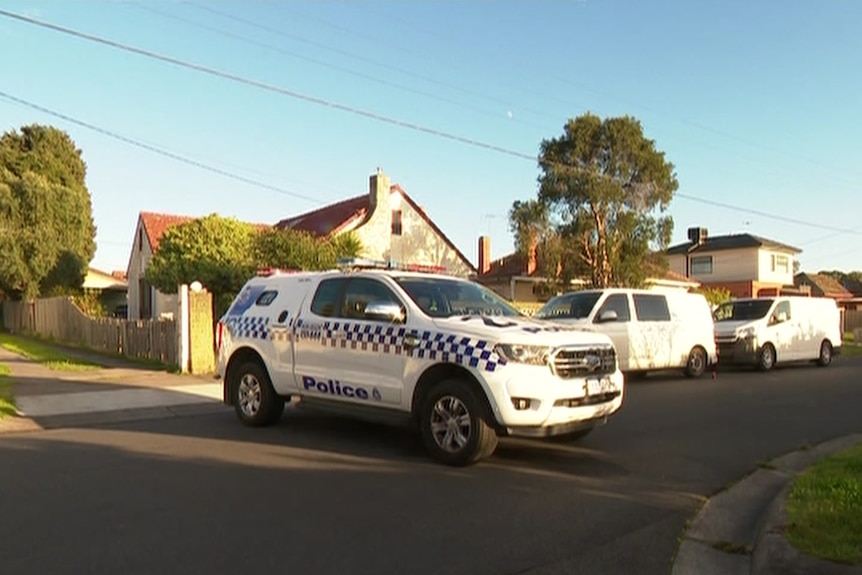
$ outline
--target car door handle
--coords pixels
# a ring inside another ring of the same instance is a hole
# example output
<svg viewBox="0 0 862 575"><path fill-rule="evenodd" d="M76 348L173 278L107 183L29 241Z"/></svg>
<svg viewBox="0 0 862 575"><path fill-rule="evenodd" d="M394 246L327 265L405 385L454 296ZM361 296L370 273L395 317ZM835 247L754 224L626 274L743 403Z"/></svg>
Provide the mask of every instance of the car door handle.
<svg viewBox="0 0 862 575"><path fill-rule="evenodd" d="M403 347L410 349L414 348L419 345L420 340L417 333L409 333L404 336L403 343Z"/></svg>

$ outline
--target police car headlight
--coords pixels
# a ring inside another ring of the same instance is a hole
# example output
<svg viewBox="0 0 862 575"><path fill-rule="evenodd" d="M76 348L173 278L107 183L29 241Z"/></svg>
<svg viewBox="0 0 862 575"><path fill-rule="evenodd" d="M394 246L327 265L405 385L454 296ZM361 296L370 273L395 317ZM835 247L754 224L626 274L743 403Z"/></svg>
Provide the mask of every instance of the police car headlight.
<svg viewBox="0 0 862 575"><path fill-rule="evenodd" d="M511 344L497 344L494 349L498 355L511 362L528 364L533 365L547 365L549 358L550 347L542 346Z"/></svg>

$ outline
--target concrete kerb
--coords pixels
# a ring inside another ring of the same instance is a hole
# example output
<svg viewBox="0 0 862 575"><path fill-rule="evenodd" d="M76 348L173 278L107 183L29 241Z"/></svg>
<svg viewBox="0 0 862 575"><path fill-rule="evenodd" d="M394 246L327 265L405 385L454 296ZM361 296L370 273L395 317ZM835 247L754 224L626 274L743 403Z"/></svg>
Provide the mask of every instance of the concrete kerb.
<svg viewBox="0 0 862 575"><path fill-rule="evenodd" d="M862 434L854 434L824 442L811 448L797 450L774 459L707 501L692 521L683 537L673 562L672 575L735 573L742 574L755 573L760 575L785 574L847 574L862 575L862 568L844 566L806 556L795 550L784 537L783 529L786 524L785 501L793 478L822 458L862 442Z"/></svg>

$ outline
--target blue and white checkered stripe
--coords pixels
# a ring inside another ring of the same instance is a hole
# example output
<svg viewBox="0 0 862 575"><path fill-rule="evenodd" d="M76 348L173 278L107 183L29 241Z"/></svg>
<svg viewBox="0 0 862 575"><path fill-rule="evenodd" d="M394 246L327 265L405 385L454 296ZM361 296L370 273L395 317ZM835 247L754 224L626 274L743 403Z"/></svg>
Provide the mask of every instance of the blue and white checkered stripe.
<svg viewBox="0 0 862 575"><path fill-rule="evenodd" d="M415 358L455 363L491 372L506 364L506 360L495 353L488 341L438 332L425 331L414 335L419 338L419 343L415 348L405 349L403 344L408 332L407 328L401 327L334 321L323 322L319 335L322 346L339 347L381 353L408 354ZM302 324L301 320L297 322L298 329Z"/></svg>
<svg viewBox="0 0 862 575"><path fill-rule="evenodd" d="M414 357L451 362L472 367L491 372L506 364L506 360L498 355L491 349L488 341L437 332L424 331L420 335L420 343L412 353Z"/></svg>
<svg viewBox="0 0 862 575"><path fill-rule="evenodd" d="M230 318L225 322L230 332L232 337L239 339L268 339L270 335L269 324L270 317L260 316L243 316Z"/></svg>

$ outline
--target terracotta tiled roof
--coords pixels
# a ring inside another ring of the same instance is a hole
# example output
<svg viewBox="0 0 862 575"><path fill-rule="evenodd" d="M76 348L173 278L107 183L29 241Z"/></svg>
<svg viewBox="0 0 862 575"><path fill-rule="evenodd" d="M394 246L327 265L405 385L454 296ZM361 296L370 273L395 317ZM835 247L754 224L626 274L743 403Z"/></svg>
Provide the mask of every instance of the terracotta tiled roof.
<svg viewBox="0 0 862 575"><path fill-rule="evenodd" d="M280 221L274 226L278 229L290 228L311 233L317 236L328 236L336 233L352 224L362 222L370 213L370 197L367 193ZM422 207L417 204L397 183L390 187L390 193L400 193L404 201L420 214L427 224L459 257L469 269L476 270L469 260L428 216Z"/></svg>
<svg viewBox="0 0 862 575"><path fill-rule="evenodd" d="M821 274L810 274L803 272L794 277L794 282L797 287L809 285L822 296L837 299L851 298L854 295L848 290L837 280L827 275Z"/></svg>
<svg viewBox="0 0 862 575"><path fill-rule="evenodd" d="M157 249L161 238L167 229L172 226L189 222L195 218L188 216L166 214L147 212L141 212L140 217L153 254Z"/></svg>
<svg viewBox="0 0 862 575"><path fill-rule="evenodd" d="M668 254L680 254L715 251L757 247L792 253L798 253L802 251L795 247L747 233L707 237L702 244L697 245L690 241L672 246L668 249Z"/></svg>
<svg viewBox="0 0 862 575"><path fill-rule="evenodd" d="M527 268L525 258L520 252L513 252L490 262L488 272L480 276L479 280L504 279L508 279L515 276L526 276Z"/></svg>
<svg viewBox="0 0 862 575"><path fill-rule="evenodd" d="M369 195L362 195L317 209L297 216L279 221L275 226L278 229L291 228L295 230L308 232L317 236L327 236L338 231L355 220L364 218L369 210L370 204Z"/></svg>
<svg viewBox="0 0 862 575"><path fill-rule="evenodd" d="M111 272L111 276L117 279L123 280L127 280L127 272L124 270L115 270Z"/></svg>

